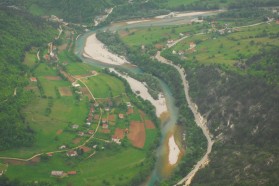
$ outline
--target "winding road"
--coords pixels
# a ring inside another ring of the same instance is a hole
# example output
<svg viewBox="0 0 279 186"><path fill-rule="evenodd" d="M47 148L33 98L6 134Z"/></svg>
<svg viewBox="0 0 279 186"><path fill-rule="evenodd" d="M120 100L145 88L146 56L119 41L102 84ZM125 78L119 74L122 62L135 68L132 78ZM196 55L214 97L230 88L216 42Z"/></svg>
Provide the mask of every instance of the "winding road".
<svg viewBox="0 0 279 186"><path fill-rule="evenodd" d="M192 112L193 112L196 124L202 129L203 133L207 140L207 150L205 154L200 161L198 161L196 165L194 167L191 172L178 182L177 185L181 185L181 184L185 183L185 185L190 185L192 179L198 171L201 168L206 165L209 161L208 157L212 150L212 147L214 142L211 138L210 132L209 131L206 125L206 121L198 111L198 108L196 104L192 102L192 101L189 94L189 85L187 80L186 79L186 74L184 69L174 64L170 61L161 56L160 51L158 51L155 57L158 61L162 63L167 64L175 68L179 73L181 77L183 83L185 94L185 95L188 105ZM179 40L182 41L183 39Z"/></svg>

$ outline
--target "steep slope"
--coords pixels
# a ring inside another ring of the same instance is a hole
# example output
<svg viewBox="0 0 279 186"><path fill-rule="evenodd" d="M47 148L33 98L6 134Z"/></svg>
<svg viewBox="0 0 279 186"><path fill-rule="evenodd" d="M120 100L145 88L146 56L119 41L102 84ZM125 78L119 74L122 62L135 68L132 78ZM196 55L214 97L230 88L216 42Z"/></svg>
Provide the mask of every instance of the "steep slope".
<svg viewBox="0 0 279 186"><path fill-rule="evenodd" d="M279 181L278 177L279 171L278 166L279 162L278 155L279 150L278 125L279 117L278 113L279 109L279 91L277 74L279 74L278 65L278 56L279 50L275 48L260 56L258 55L246 61L250 69L256 66L257 71L262 71L269 70L264 77L249 74L241 75L216 66L201 66L195 70L188 70L188 78L190 81L191 92L202 113L206 116L211 133L214 134L216 142L210 157L211 163L199 172L193 181L193 185L278 185Z"/></svg>

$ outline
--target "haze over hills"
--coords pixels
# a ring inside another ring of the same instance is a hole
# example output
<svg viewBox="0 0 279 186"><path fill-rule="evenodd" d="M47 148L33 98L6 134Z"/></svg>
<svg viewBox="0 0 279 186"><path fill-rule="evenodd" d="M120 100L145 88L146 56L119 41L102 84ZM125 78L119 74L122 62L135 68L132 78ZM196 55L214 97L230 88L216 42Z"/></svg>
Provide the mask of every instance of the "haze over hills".
<svg viewBox="0 0 279 186"><path fill-rule="evenodd" d="M189 107L185 87L177 70L185 71L186 75L182 74L189 84L189 93L197 111L206 121L205 125L213 145L208 158L191 178L186 180L192 185L279 185L279 141L278 137L279 107L279 12L277 0L257 0L245 1L213 0L209 1L195 0L141 0L135 1L119 0L85 0L81 1L73 0L5 0L0 3L0 68L1 72L0 111L0 185L106 185L174 185L187 175L204 156L208 144L203 132L196 122L195 115ZM92 33L96 34L96 39L105 45L104 49L138 66L140 73L126 64L124 68L100 64L89 58L87 53L78 54L86 44L86 38ZM155 20L148 18L176 11L203 11L225 9L224 12L208 16L202 14L197 16L185 17L189 24L183 24L171 16L169 20L179 22L174 25L167 23L169 19ZM170 109L176 110L156 117L155 105L142 97L143 90L135 90L124 77L129 77L143 84L152 99L170 101L173 105L165 105ZM175 141L181 151L175 166L170 166L164 158L160 160L157 149L164 148L168 141L161 143L171 135L175 136ZM100 21L97 28L107 25L110 29L117 28L115 32L88 31L97 27L96 20ZM162 126L175 117L174 127L166 134ZM72 24L66 25L59 21L48 21L51 14ZM109 24L120 20L119 27ZM111 73L111 68L116 68L117 74ZM124 20L136 20L130 24ZM158 161L167 166L158 166ZM165 58L165 64L159 61ZM33 173L33 178L27 177Z"/></svg>

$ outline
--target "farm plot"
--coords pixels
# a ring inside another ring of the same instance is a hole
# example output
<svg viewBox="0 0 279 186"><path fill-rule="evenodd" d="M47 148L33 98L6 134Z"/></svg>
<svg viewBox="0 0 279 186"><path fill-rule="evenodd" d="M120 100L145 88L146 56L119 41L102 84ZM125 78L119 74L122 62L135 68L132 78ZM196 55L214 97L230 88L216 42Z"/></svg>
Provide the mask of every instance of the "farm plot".
<svg viewBox="0 0 279 186"><path fill-rule="evenodd" d="M144 147L146 135L145 130L144 123L143 123L136 121L131 121L129 131L128 138L135 147L142 148Z"/></svg>

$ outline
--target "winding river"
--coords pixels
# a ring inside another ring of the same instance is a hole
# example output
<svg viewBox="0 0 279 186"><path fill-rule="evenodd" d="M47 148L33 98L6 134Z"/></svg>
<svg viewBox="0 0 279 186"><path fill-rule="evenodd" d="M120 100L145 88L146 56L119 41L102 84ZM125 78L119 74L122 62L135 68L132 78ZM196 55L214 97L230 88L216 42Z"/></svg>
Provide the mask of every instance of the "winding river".
<svg viewBox="0 0 279 186"><path fill-rule="evenodd" d="M169 118L162 123L160 128L161 132L161 136L160 145L157 151L157 161L150 177L145 185L153 186L156 182L166 178L170 175L177 162L170 166L168 159L169 152L169 148L168 143L175 138L175 141L177 141L175 134L176 126L176 121L178 118L178 108L174 106L175 101L168 87L164 82L160 80L160 83L166 100ZM158 26L179 25L189 23L191 19L195 18L202 14L203 16L209 15L216 14L216 12L210 12L204 13L199 14L192 14L180 17L180 16L176 17L161 19L156 18L147 20L139 20L128 23L126 22L115 23L107 27L101 28L99 30L103 30L108 29L114 31L129 28L136 28L143 27ZM87 58L83 57L84 49L87 37L95 33L98 30L93 30L86 33L82 35L77 39L75 47L75 53L83 62L91 64L95 66L105 68L116 67L113 65L103 63ZM122 68L131 72L136 73L142 73L141 69L135 66L127 64L127 65L118 66L118 68Z"/></svg>

